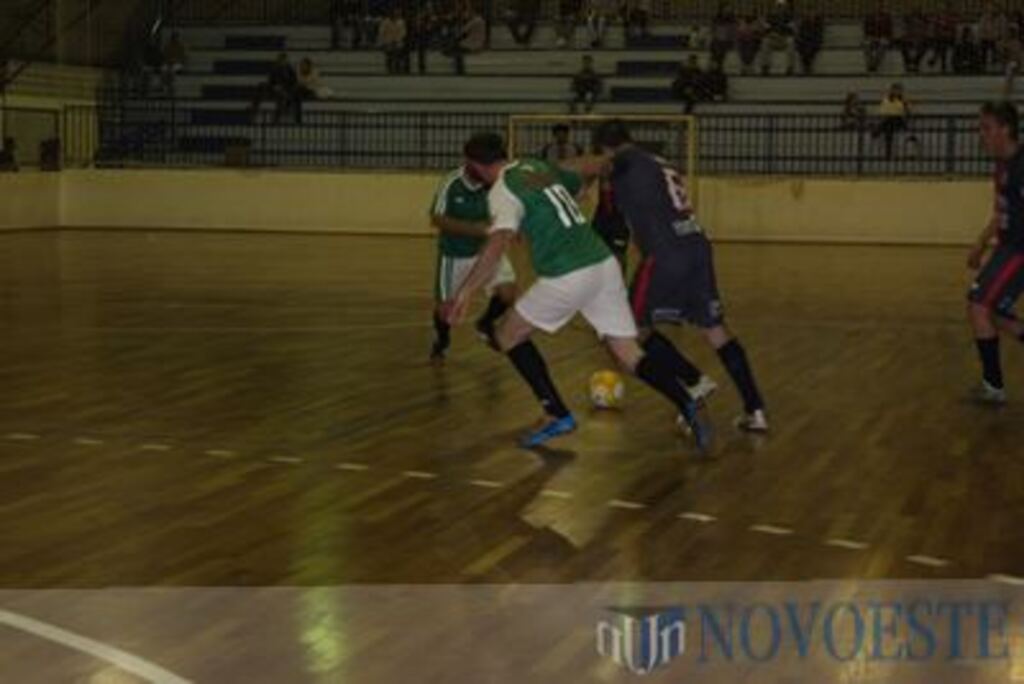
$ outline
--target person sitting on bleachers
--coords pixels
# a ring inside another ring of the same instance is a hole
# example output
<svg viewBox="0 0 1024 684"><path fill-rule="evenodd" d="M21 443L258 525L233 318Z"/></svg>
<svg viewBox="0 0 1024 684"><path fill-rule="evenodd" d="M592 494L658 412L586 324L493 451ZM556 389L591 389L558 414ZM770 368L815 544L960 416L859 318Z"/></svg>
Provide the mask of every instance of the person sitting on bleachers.
<svg viewBox="0 0 1024 684"><path fill-rule="evenodd" d="M1012 99L1014 88L1015 78L1024 62L1024 48L1020 36L1020 32L1015 23L1010 23L1007 36L1003 42L1000 51L1005 76L1004 87L1004 98Z"/></svg>
<svg viewBox="0 0 1024 684"><path fill-rule="evenodd" d="M622 8L624 31L627 40L646 37L650 35L649 26L649 21L651 10L651 0L625 0Z"/></svg>
<svg viewBox="0 0 1024 684"><path fill-rule="evenodd" d="M954 73L961 74L976 74L981 72L983 68L982 50L980 44L975 40L974 31L968 26L962 29L960 38L954 47L952 57L952 68Z"/></svg>
<svg viewBox="0 0 1024 684"><path fill-rule="evenodd" d="M16 155L16 143L13 137L5 137L3 140L3 146L0 150L0 172L15 172L19 171Z"/></svg>
<svg viewBox="0 0 1024 684"><path fill-rule="evenodd" d="M717 65L723 65L730 51L734 48L736 40L737 24L736 17L728 7L724 5L719 7L718 11L712 21L710 48L710 57L712 66Z"/></svg>
<svg viewBox="0 0 1024 684"><path fill-rule="evenodd" d="M755 59L761 48L763 22L753 16L748 16L741 19L736 29L736 44L742 67L742 73L747 76L752 72Z"/></svg>
<svg viewBox="0 0 1024 684"><path fill-rule="evenodd" d="M161 70L164 89L168 92L172 92L174 87L174 81L177 75L184 69L187 58L186 49L178 32L173 32L163 49Z"/></svg>
<svg viewBox="0 0 1024 684"><path fill-rule="evenodd" d="M892 17L885 9L880 1L875 11L865 16L863 24L864 42L863 44L867 73L877 73L893 40L893 24Z"/></svg>
<svg viewBox="0 0 1024 684"><path fill-rule="evenodd" d="M509 18L508 26L513 39L518 45L527 46L531 43L532 37L536 28L540 12L540 0L515 0Z"/></svg>
<svg viewBox="0 0 1024 684"><path fill-rule="evenodd" d="M859 131L863 130L866 122L866 108L856 92L849 92L846 97L840 117L840 129L848 131Z"/></svg>
<svg viewBox="0 0 1024 684"><path fill-rule="evenodd" d="M933 67L938 65L945 74L949 69L951 53L957 42L957 29L960 19L947 3L945 8L941 11L936 13L929 18L929 45L932 55L928 66Z"/></svg>
<svg viewBox="0 0 1024 684"><path fill-rule="evenodd" d="M595 72L592 55L584 55L582 62L582 69L572 78L571 87L574 97L570 104L571 113L577 113L580 105L582 104L586 113L590 113L593 109L597 100L603 90L603 83L601 77Z"/></svg>
<svg viewBox="0 0 1024 684"><path fill-rule="evenodd" d="M582 148L570 140L570 127L566 124L560 123L552 126L552 141L546 144L541 151L541 158L555 164L582 156L583 152Z"/></svg>
<svg viewBox="0 0 1024 684"><path fill-rule="evenodd" d="M587 24L591 48L599 48L603 46L609 23L618 11L617 0L587 0Z"/></svg>
<svg viewBox="0 0 1024 684"><path fill-rule="evenodd" d="M978 44L979 54L983 71L988 71L989 66L993 61L996 52L997 38L997 25L996 14L990 5L987 5L978 20L976 33Z"/></svg>
<svg viewBox="0 0 1024 684"><path fill-rule="evenodd" d="M702 100L720 102L728 100L728 78L725 73L723 64L711 64L706 72L703 73L701 84L698 90Z"/></svg>
<svg viewBox="0 0 1024 684"><path fill-rule="evenodd" d="M814 10L805 15L799 20L796 38L796 48L799 55L804 75L812 74L815 61L822 48L824 40L824 20L820 12Z"/></svg>
<svg viewBox="0 0 1024 684"><path fill-rule="evenodd" d="M889 91L879 104L879 121L873 132L873 138L882 137L884 142L886 160L892 160L896 133L908 131L911 112L911 105L905 98L903 88L901 84L896 83L891 86ZM906 143L917 145L917 140L915 136L909 135Z"/></svg>
<svg viewBox="0 0 1024 684"><path fill-rule="evenodd" d="M775 5L766 17L764 38L762 42L759 59L762 75L768 75L771 69L773 54L778 51L784 52L786 56L786 75L794 74L796 59L793 12L788 0L776 0Z"/></svg>
<svg viewBox="0 0 1024 684"><path fill-rule="evenodd" d="M904 15L902 25L902 33L899 40L900 49L902 54L905 70L910 73L917 73L920 69L920 63L925 53L927 47L928 21L921 11L916 9Z"/></svg>
<svg viewBox="0 0 1024 684"><path fill-rule="evenodd" d="M377 41L378 48L384 52L386 59L386 70L388 74L400 74L405 72L404 68L405 62L407 29L405 21L399 9L395 8L390 15L381 21L378 28Z"/></svg>
<svg viewBox="0 0 1024 684"><path fill-rule="evenodd" d="M297 74L297 84L295 98L296 121L302 124L303 102L309 100L326 99L332 96L332 91L321 82L319 73L310 58L302 58Z"/></svg>
<svg viewBox="0 0 1024 684"><path fill-rule="evenodd" d="M468 10L468 15L463 12L457 15L455 23L456 31L452 43L444 53L453 58L455 72L460 75L465 74L465 55L481 52L485 48L487 37L487 27L484 18L474 6Z"/></svg>
<svg viewBox="0 0 1024 684"><path fill-rule="evenodd" d="M556 47L560 48L564 48L571 45L574 39L577 24L582 13L582 0L559 0L559 10L558 20L555 28L556 34Z"/></svg>
<svg viewBox="0 0 1024 684"><path fill-rule="evenodd" d="M674 99L683 103L683 110L685 114L691 114L696 104L701 98L700 88L703 84L703 74L696 55L690 55L687 60L681 66L671 85L672 94Z"/></svg>
<svg viewBox="0 0 1024 684"><path fill-rule="evenodd" d="M272 122L275 124L279 123L282 114L294 105L297 85L297 76L295 70L289 62L287 54L282 52L271 66L266 81L257 88L251 107L253 117L255 117L264 99L272 99L276 105Z"/></svg>

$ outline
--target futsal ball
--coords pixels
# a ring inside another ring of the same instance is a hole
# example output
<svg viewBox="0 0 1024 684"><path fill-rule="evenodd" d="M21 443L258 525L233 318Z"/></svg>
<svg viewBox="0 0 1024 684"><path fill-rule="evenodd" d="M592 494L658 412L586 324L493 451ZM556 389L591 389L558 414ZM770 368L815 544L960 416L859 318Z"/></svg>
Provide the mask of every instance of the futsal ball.
<svg viewBox="0 0 1024 684"><path fill-rule="evenodd" d="M625 387L622 377L617 372L609 370L601 370L592 374L589 381L589 395L594 406L599 409L609 409L620 408L624 399Z"/></svg>

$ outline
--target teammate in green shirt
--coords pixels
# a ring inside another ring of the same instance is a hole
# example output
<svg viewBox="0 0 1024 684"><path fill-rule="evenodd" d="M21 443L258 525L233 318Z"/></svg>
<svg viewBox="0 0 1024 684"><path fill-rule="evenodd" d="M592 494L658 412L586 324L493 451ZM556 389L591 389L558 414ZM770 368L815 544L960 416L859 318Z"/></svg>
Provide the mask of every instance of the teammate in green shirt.
<svg viewBox="0 0 1024 684"><path fill-rule="evenodd" d="M557 168L544 161L532 159L508 161L503 139L497 134L483 133L473 136L464 147L467 170L491 187L488 197L492 219L489 237L473 268L456 293L447 310L447 320L458 323L464 316L473 293L491 280L512 241L521 233L527 240L532 263L538 277L497 328L496 341L539 400L546 415L538 428L521 440L524 447L536 447L553 438L573 431L577 425L554 385L542 356L529 338L536 328L548 333L555 333L581 312L622 366L671 400L692 427L699 447L705 451L710 441L710 429L700 418L698 405L674 376L672 361L660 353L644 353L637 342L637 331L619 264L585 218L575 200L584 183L578 174Z"/></svg>
<svg viewBox="0 0 1024 684"><path fill-rule="evenodd" d="M480 182L470 177L464 168L460 167L445 177L435 195L430 211L431 225L439 231L434 318L435 338L430 355L431 361L437 364L443 363L450 344L450 327L441 314L444 303L454 295L474 265L478 254L485 242L490 224L490 214L487 199L487 188ZM479 335L493 342L495 322L513 303L517 294L515 285L516 275L508 258L502 258L488 289L492 293L487 309L476 325Z"/></svg>

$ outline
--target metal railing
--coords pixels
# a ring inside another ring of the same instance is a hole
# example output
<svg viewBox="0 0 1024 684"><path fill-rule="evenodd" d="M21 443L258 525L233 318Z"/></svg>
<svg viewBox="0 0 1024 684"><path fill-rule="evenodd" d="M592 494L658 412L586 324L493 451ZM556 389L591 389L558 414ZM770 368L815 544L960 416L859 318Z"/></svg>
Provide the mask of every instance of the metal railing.
<svg viewBox="0 0 1024 684"><path fill-rule="evenodd" d="M182 24L324 24L339 13L355 7L364 14L385 12L392 5L402 6L411 11L427 4L427 0L396 0L392 3L375 0L180 0L176 7L175 20ZM653 20L673 22L710 19L726 4L738 15L756 15L766 13L776 4L776 0L735 0L725 3L720 0L654 0L651 4ZM877 8L877 0L800 0L794 4L800 12L816 10L828 17L839 19L859 19ZM898 14L911 9L920 9L926 12L945 10L947 0L890 0L887 4L888 10ZM500 19L515 6L517 0L476 0L475 4L485 15ZM990 0L956 0L955 9L964 17L980 14ZM540 0L540 19L551 20L558 16L560 0ZM1003 0L993 5L1007 11L1024 10L1024 0ZM432 0L431 6L438 7L457 4L454 0Z"/></svg>
<svg viewBox="0 0 1024 684"><path fill-rule="evenodd" d="M238 165L267 168L376 169L442 170L459 164L462 142L476 130L506 131L509 116L503 113L307 111L300 124L287 114L275 125L271 111L260 111L253 119L246 111L177 106L169 102L68 108L63 113L64 148L67 158L112 167L155 166L184 167ZM887 135L876 120L845 129L838 115L747 114L700 116L697 154L699 173L724 175L875 176L967 176L988 174L991 167L978 142L976 117L959 115L917 116L910 121L908 130ZM583 146L589 141L589 131L582 125L573 130L574 139ZM642 134L656 147L664 136L654 126ZM530 148L520 154L538 153Z"/></svg>

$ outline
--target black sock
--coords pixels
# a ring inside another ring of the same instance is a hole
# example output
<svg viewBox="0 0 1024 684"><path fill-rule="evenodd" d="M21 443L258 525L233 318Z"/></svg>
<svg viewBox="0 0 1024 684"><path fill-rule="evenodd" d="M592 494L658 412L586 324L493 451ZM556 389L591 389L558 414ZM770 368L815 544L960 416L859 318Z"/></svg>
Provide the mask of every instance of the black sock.
<svg viewBox="0 0 1024 684"><path fill-rule="evenodd" d="M657 331L651 333L642 346L647 353L657 353L664 358L666 362L671 363L676 377L687 386L692 386L698 383L702 376L701 371L690 362L672 343L669 339Z"/></svg>
<svg viewBox="0 0 1024 684"><path fill-rule="evenodd" d="M450 345L450 331L451 327L436 311L433 318L435 333L435 348L441 351L446 350Z"/></svg>
<svg viewBox="0 0 1024 684"><path fill-rule="evenodd" d="M764 403L756 384L753 373L744 349L737 340L733 339L717 351L721 361L737 388L742 398L746 412L751 413L764 408Z"/></svg>
<svg viewBox="0 0 1024 684"><path fill-rule="evenodd" d="M487 326L493 326L494 322L506 312L509 306L499 295L493 295L490 299L486 310L477 322Z"/></svg>
<svg viewBox="0 0 1024 684"><path fill-rule="evenodd" d="M539 351L531 341L527 340L508 351L507 356L520 374L531 388L547 414L557 418L563 418L570 414L558 393L550 376L545 362Z"/></svg>
<svg viewBox="0 0 1024 684"><path fill-rule="evenodd" d="M693 416L694 401L683 385L680 384L673 370L673 362L663 349L656 347L651 351L646 353L637 365L635 372L637 377L673 402L681 414L685 416Z"/></svg>
<svg viewBox="0 0 1024 684"><path fill-rule="evenodd" d="M983 376L986 382L998 389L1003 389L1003 380L1000 357L1000 349L998 336L986 339L978 338L976 342L983 371Z"/></svg>

